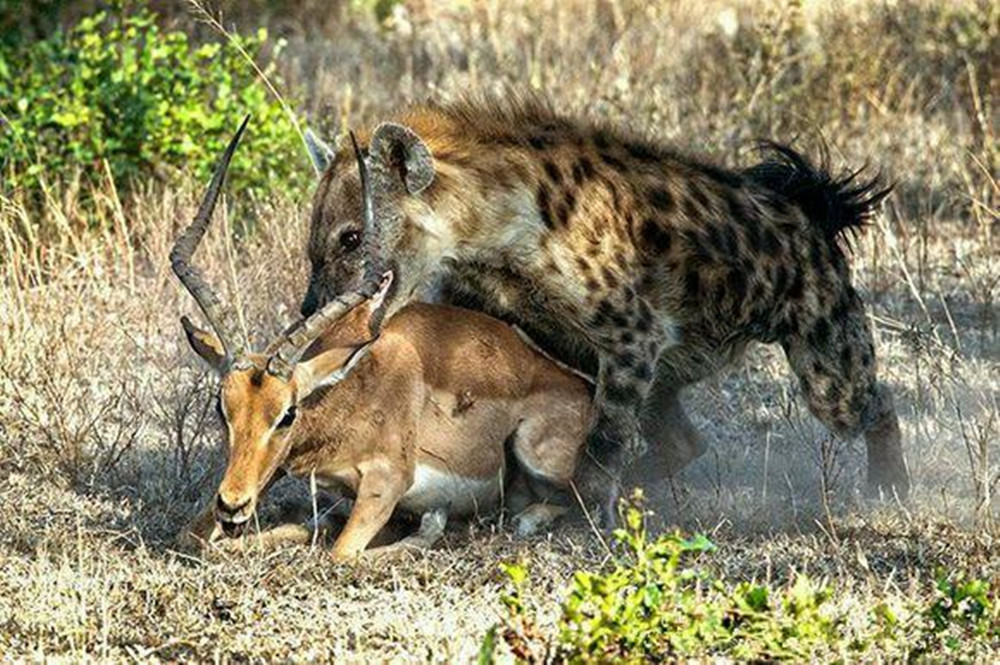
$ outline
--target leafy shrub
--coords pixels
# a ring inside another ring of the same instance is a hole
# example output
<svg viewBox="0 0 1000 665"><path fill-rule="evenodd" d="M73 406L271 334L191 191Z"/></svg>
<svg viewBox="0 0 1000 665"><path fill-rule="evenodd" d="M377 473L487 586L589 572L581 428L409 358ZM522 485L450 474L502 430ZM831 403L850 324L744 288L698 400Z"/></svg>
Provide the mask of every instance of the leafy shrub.
<svg viewBox="0 0 1000 665"><path fill-rule="evenodd" d="M244 113L253 114L246 147L234 158L231 175L235 186L259 191L293 185L300 170L308 173L295 128L232 44L192 44L183 32L161 30L156 15L140 4L114 8L83 19L68 32L58 31L38 42L0 47L0 154L4 193L19 191L36 200L44 187L56 181L69 182L78 173L85 185L106 181L105 161L117 187L128 187L150 177L173 183L182 172L205 179ZM256 59L268 37L263 30L251 37L235 37L236 42Z"/></svg>
<svg viewBox="0 0 1000 665"><path fill-rule="evenodd" d="M479 662L490 662L499 635L518 659L581 662L644 662L706 656L728 656L742 661L781 660L804 661L834 655L881 653L910 658L945 653L957 658L973 658L985 648L1000 646L1000 611L995 584L958 575L939 575L933 598L926 607L894 608L883 602L872 607L862 628L849 629L845 611L834 606L832 589L798 573L786 587L777 588L749 582L729 583L712 575L707 567L697 565L717 549L704 535L685 539L678 532L649 539L638 495L623 512L624 527L613 534L619 553L609 571L576 571L562 606L556 635L548 640L538 628L523 596L530 577L524 564L503 564L509 590L501 597L509 616L503 629L493 628L483 641Z"/></svg>

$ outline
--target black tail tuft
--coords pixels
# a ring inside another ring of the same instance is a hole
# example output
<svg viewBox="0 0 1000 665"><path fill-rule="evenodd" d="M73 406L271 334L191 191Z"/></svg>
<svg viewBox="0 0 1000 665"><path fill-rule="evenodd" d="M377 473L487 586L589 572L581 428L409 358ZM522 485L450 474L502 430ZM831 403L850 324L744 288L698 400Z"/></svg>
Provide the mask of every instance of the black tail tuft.
<svg viewBox="0 0 1000 665"><path fill-rule="evenodd" d="M834 242L846 231L854 234L864 227L880 203L892 191L893 185L885 183L880 172L871 178L863 177L866 167L835 177L830 174L825 154L818 167L792 148L773 142L765 141L760 143L761 151L767 153L764 161L744 170L742 174L752 181L773 191L800 208L811 221L819 226L830 241Z"/></svg>

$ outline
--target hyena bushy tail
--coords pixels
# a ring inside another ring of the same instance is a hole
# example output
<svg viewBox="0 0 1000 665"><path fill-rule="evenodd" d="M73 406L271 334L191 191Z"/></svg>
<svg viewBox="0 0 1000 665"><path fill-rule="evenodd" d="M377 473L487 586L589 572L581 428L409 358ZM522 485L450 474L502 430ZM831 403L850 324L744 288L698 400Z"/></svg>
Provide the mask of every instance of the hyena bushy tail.
<svg viewBox="0 0 1000 665"><path fill-rule="evenodd" d="M903 455L898 421L889 387L878 381L872 335L862 301L851 285L842 240L862 229L891 189L880 177L864 178L862 169L834 177L825 165L817 167L791 148L768 143L766 160L743 171L745 176L799 208L810 221L814 233L802 255L800 269L810 272L813 296L787 305L778 336L813 414L837 434L848 438L864 434L867 447L869 493L906 499L909 489L909 478Z"/></svg>

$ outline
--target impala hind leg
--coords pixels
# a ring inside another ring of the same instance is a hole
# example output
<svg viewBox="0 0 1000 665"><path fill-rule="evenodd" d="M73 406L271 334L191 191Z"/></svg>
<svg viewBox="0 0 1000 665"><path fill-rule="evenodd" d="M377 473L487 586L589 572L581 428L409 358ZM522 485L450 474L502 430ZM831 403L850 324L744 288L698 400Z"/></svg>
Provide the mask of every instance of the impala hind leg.
<svg viewBox="0 0 1000 665"><path fill-rule="evenodd" d="M903 452L899 426L890 389L877 380L873 341L861 301L848 286L830 315L809 321L802 331L787 337L782 344L791 366L797 375L811 412L836 434L846 438L864 435L867 447L868 475L868 493L877 496L907 498L910 484Z"/></svg>
<svg viewBox="0 0 1000 665"><path fill-rule="evenodd" d="M508 507L514 515L512 519L517 536L528 536L540 532L565 513L574 502L571 492L571 485L586 437L589 424L589 396L583 393L574 400L565 395L543 395L534 400L513 439L512 450L516 468L511 470L514 475L509 494Z"/></svg>

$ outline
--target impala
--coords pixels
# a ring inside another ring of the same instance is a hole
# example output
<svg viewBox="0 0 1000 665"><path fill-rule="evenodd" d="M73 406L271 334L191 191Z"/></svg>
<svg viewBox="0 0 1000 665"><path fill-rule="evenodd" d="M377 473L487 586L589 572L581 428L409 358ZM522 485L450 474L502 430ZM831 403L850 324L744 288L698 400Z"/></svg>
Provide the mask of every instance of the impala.
<svg viewBox="0 0 1000 665"><path fill-rule="evenodd" d="M515 516L516 531L527 535L566 511L569 487L592 417L590 388L582 377L541 353L515 329L483 314L444 305L412 304L382 323L385 300L393 281L392 271L383 274L374 293L358 292L334 300L287 330L262 353L249 352L242 343L230 311L190 260L208 226L230 160L245 127L245 120L220 160L194 221L176 242L171 255L172 268L200 307L214 332L199 329L185 316L182 321L191 348L222 377L218 403L228 436L228 465L214 502L181 535L209 542L223 534L236 537L244 531L269 485L283 474L314 478L320 487L343 492L355 498L347 523L332 546L337 560L356 558L397 510L423 516L420 531L391 547L429 546L442 534L448 515L471 515L504 504ZM286 526L260 535L265 541L300 540L309 532L304 526Z"/></svg>

